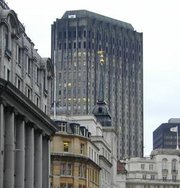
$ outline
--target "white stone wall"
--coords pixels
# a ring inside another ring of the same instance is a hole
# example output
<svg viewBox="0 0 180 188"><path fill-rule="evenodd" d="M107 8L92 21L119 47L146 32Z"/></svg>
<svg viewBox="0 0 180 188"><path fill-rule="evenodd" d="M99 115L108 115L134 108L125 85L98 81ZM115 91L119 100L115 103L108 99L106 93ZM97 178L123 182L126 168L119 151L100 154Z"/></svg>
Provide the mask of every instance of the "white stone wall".
<svg viewBox="0 0 180 188"><path fill-rule="evenodd" d="M125 177L124 178L123 174L117 174L117 183L119 187L124 185L123 183L125 182L125 187L130 188L138 188L147 187L145 186L152 188L164 188L166 185L170 188L178 188L180 185L180 162L179 164L180 158L180 152L176 150L165 150L160 150L152 153L151 157L147 158L133 158L126 160L126 167L127 173ZM173 168L172 166L172 161L175 160L176 164ZM163 161L165 159L166 159L166 163L164 166Z"/></svg>

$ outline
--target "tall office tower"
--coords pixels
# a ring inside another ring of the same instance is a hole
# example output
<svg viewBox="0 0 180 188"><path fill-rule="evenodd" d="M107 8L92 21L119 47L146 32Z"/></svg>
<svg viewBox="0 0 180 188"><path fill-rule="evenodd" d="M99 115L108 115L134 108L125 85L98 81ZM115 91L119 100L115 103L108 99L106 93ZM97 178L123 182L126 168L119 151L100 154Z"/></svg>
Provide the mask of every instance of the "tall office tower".
<svg viewBox="0 0 180 188"><path fill-rule="evenodd" d="M105 100L107 103L111 114L113 126L115 126L118 134L118 159L133 156L143 156L143 38L142 34L135 31L131 24L120 21L104 16L84 10L78 10L76 11L66 11L62 18L55 21L52 26L52 38L51 47L52 59L56 68L55 91L56 111L61 113L71 114L87 114L92 112L92 110L98 99L99 83L100 78L98 73L100 70L98 50L104 51L105 67L104 94Z"/></svg>

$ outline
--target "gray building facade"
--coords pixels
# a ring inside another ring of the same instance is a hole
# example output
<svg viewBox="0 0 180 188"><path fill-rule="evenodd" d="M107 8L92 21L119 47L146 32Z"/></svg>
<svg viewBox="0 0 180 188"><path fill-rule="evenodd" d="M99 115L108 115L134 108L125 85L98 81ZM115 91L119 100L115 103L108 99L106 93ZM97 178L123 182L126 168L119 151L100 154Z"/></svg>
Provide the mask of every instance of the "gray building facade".
<svg viewBox="0 0 180 188"><path fill-rule="evenodd" d="M91 114L94 106L96 103L98 98L99 84L99 74L100 68L98 51L104 51L105 68L104 93L105 100L108 105L111 114L113 126L115 126L118 134L118 159L133 156L143 156L143 34L135 31L131 24L120 21L104 16L84 10L78 10L76 11L69 11L65 12L61 19L57 19L52 25L52 43L51 52L56 71L56 109L60 114L65 113L70 115L81 114Z"/></svg>
<svg viewBox="0 0 180 188"><path fill-rule="evenodd" d="M11 9L7 5L3 0L0 0L0 188L49 188L50 153L49 149L50 137L55 133L56 129L53 121L49 117L50 111L51 95L53 79L53 67L50 58L42 58L34 47L34 44L26 34L25 29L19 20L16 13Z"/></svg>

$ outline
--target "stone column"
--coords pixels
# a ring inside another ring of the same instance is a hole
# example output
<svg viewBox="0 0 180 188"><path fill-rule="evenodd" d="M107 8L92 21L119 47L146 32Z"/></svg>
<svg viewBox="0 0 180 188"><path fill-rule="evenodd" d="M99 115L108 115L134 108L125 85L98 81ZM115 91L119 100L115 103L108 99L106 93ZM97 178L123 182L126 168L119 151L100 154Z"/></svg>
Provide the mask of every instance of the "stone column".
<svg viewBox="0 0 180 188"><path fill-rule="evenodd" d="M49 174L50 174L49 172L50 168L49 170L50 162L50 157L49 148L50 146L49 141L49 137L45 136L43 138L43 188L48 188L49 186Z"/></svg>
<svg viewBox="0 0 180 188"><path fill-rule="evenodd" d="M7 188L13 188L14 186L14 150L15 150L14 145L14 133L15 129L14 120L14 115L13 108L9 107L6 107L5 110L5 138L4 155L4 187Z"/></svg>
<svg viewBox="0 0 180 188"><path fill-rule="evenodd" d="M25 134L26 139L25 148L25 188L34 188L34 129L32 123L30 126L29 122L27 125L26 123Z"/></svg>
<svg viewBox="0 0 180 188"><path fill-rule="evenodd" d="M0 100L0 187L3 187L3 176L4 160L4 108L3 103L2 105Z"/></svg>
<svg viewBox="0 0 180 188"><path fill-rule="evenodd" d="M35 156L34 172L35 178L34 176L35 184L35 188L42 188L42 132L40 131L36 131L35 134L35 153L34 157Z"/></svg>
<svg viewBox="0 0 180 188"><path fill-rule="evenodd" d="M18 115L16 121L16 146L15 151L16 156L15 169L15 188L24 188L25 172L25 124L23 116Z"/></svg>

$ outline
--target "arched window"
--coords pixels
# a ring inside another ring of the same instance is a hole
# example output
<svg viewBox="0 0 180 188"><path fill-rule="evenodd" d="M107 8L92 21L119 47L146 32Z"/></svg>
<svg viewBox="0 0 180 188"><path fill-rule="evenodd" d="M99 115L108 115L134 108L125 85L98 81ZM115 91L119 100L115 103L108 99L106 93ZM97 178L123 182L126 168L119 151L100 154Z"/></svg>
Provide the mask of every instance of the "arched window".
<svg viewBox="0 0 180 188"><path fill-rule="evenodd" d="M168 169L167 168L167 161L168 161L165 157L162 161L162 170Z"/></svg>
<svg viewBox="0 0 180 188"><path fill-rule="evenodd" d="M178 160L174 159L172 161L172 171L176 171L177 169L177 161Z"/></svg>

